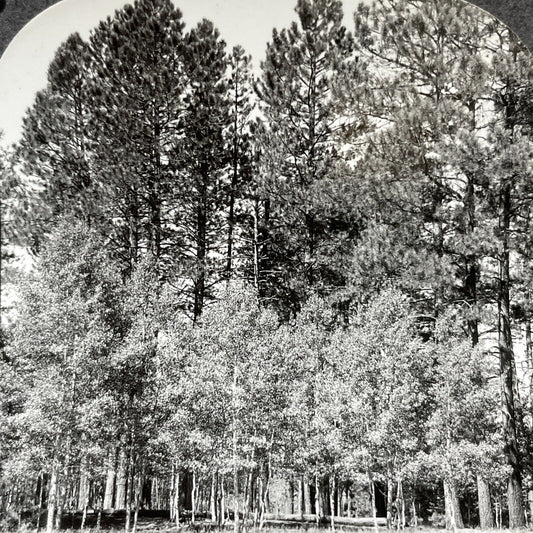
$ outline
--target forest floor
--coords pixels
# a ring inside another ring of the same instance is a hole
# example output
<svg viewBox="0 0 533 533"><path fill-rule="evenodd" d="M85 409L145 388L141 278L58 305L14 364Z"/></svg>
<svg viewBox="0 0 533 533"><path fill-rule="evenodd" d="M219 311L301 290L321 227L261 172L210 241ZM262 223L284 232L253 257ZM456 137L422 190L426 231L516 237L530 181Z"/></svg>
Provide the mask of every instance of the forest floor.
<svg viewBox="0 0 533 533"><path fill-rule="evenodd" d="M241 533L293 533L301 531L308 533L323 533L332 532L329 523L324 523L317 527L315 523L308 519L304 521L277 517L273 515L267 515L263 528L241 525ZM168 516L162 516L149 511L140 513L137 525L137 532L156 533L177 533L176 524L169 520ZM102 530L108 533L120 533L124 531L125 514L120 513L103 513L100 530L96 529L96 515L91 516L90 512L87 518L85 533L95 533ZM335 530L340 531L364 533L373 533L375 529L372 518L335 518ZM222 528L207 519L198 521L193 525L188 521L182 521L179 531L183 533L214 533L220 531L233 532L233 521L228 521ZM80 530L79 513L64 514L62 522L62 531L74 533ZM424 525L415 527L406 527L403 531L407 533L442 533L446 529ZM378 518L378 524L380 532L387 532L385 519ZM463 533L485 533L480 529L465 528L457 531ZM24 532L19 529L19 533L34 532L35 528L27 527ZM504 533L519 533L507 529ZM496 533L496 528L489 533ZM528 530L521 529L520 533Z"/></svg>
<svg viewBox="0 0 533 533"><path fill-rule="evenodd" d="M178 532L175 523L169 520L168 512L148 511L140 511L136 530L140 533L202 533L233 532L233 522L229 520L221 527L207 519L200 519L195 524L191 524L188 517L184 517ZM303 521L295 515L289 515L280 517L275 515L266 515L264 528L241 524L241 533L296 533L301 531L307 533L327 533L332 531L329 522L323 522L318 528L311 516L306 516ZM88 512L84 533L120 533L124 532L125 513L120 511L112 513L103 513L101 517L100 529L97 528L97 513ZM372 518L337 518L335 520L335 531L341 531L363 533L375 533L375 527ZM81 527L81 512L64 513L60 530L68 533L80 532ZM427 525L420 525L416 527L406 527L403 533L443 533L446 529ZM23 533L43 532L46 519L43 515L39 530L29 525L11 529L0 528L0 531ZM387 532L386 523L384 518L377 519L380 532ZM465 528L458 530L462 533L485 533L480 529ZM518 533L520 532L506 529L504 533ZM503 530L492 529L489 533L496 533ZM519 530L524 533L532 528Z"/></svg>

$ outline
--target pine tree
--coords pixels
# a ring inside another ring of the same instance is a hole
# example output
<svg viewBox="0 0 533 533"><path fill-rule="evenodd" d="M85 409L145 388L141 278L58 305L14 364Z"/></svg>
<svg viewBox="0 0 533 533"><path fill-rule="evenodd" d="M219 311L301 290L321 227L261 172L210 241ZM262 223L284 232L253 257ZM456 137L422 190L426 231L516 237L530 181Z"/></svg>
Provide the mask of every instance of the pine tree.
<svg viewBox="0 0 533 533"><path fill-rule="evenodd" d="M88 60L87 45L78 34L73 34L61 45L49 67L47 88L37 94L35 101L23 119L23 134L16 151L18 160L22 162L22 171L33 182L26 194L28 230L38 248L38 241L47 233L46 226L62 214L74 213L89 221L96 214L98 202L91 170L91 155L86 136L86 130L90 113L87 103L87 78ZM32 193L32 189L37 189L37 197Z"/></svg>
<svg viewBox="0 0 533 533"><path fill-rule="evenodd" d="M181 123L183 107L184 75L182 57L182 31L184 26L180 12L167 0L150 1L139 0L117 12L113 18L101 23L90 38L91 68L89 101L94 113L89 132L95 152L94 157L101 185L105 192L105 223L112 228L119 253L131 267L144 250L148 250L164 264L172 261L171 252L178 252L170 224L168 209L175 178L170 156L176 137L182 133Z"/></svg>
<svg viewBox="0 0 533 533"><path fill-rule="evenodd" d="M223 253L224 217L226 202L228 153L225 148L224 134L230 122L226 75L228 64L224 43L212 23L205 19L185 37L183 50L184 70L190 90L185 98L185 106L183 136L175 145L172 159L180 177L174 192L180 209L176 211L175 223L179 228L186 247L183 259L188 267L184 275L192 284L192 313L195 320L199 318L214 286L222 277L223 270L216 255Z"/></svg>
<svg viewBox="0 0 533 533"><path fill-rule="evenodd" d="M252 128L251 114L254 108L253 81L251 70L251 59L240 46L233 48L230 60L230 74L228 84L228 97L230 105L230 117L231 123L227 136L227 140L231 161L231 178L228 194L227 246L225 271L228 278L234 276L236 269L241 275L254 270L249 257L253 256L253 228L251 239L246 229L246 223L250 218L249 211L253 212L253 200L249 198L249 192L253 163L253 156L251 128Z"/></svg>
<svg viewBox="0 0 533 533"><path fill-rule="evenodd" d="M329 256L331 243L343 229L349 235L350 228L345 228L343 213L338 214L329 201L328 195L338 181L338 154L333 141L333 132L339 126L332 99L332 78L335 72L351 55L351 38L342 24L342 4L335 0L299 0L296 9L299 21L279 32L275 29L262 68L262 76L258 87L262 110L265 116L266 126L262 149L263 195L268 205L267 239L268 263L264 268L271 281L268 290L290 310L297 310L310 286L322 290L332 290L339 282Z"/></svg>

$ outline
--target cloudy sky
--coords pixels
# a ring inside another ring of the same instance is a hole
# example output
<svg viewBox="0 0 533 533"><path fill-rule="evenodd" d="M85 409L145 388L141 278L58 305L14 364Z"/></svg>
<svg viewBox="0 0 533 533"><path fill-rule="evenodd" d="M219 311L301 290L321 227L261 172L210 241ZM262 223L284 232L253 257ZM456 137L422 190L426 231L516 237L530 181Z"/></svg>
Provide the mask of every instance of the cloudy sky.
<svg viewBox="0 0 533 533"><path fill-rule="evenodd" d="M27 108L31 105L36 92L46 85L46 70L57 48L71 32L78 31L85 39L96 24L125 4L126 0L63 0L43 12L24 27L13 40L0 59L0 128L4 133L3 144L10 144L19 138L22 116ZM284 28L295 18L294 7L297 0L174 0L183 13L187 27L191 27L204 17L211 19L219 29L229 46L240 44L250 53L257 67L262 59L266 43L270 40L272 27ZM346 26L352 28L352 14L360 0L343 0Z"/></svg>

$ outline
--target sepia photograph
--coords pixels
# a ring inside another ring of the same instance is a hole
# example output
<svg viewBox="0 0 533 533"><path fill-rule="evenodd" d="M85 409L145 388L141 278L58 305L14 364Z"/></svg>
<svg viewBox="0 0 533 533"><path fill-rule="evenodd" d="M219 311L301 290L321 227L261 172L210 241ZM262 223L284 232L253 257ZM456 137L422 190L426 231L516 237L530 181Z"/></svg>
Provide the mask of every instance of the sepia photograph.
<svg viewBox="0 0 533 533"><path fill-rule="evenodd" d="M21 28L0 57L0 235L1 253L0 404L0 532L172 532L299 533L407 531L423 533L533 529L533 57L521 38L506 24L479 6L460 0L67 0L49 6Z"/></svg>

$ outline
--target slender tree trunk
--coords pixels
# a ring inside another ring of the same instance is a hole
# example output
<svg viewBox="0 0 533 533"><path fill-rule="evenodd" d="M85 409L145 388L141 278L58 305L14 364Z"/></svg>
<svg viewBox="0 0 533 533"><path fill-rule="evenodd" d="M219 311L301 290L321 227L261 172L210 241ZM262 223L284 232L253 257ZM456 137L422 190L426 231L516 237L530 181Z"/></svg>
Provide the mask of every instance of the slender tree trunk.
<svg viewBox="0 0 533 533"><path fill-rule="evenodd" d="M39 530L40 528L41 514L43 505L44 483L44 475L42 471L39 476L39 489L38 508L36 525L36 529Z"/></svg>
<svg viewBox="0 0 533 533"><path fill-rule="evenodd" d="M161 174L161 126L158 117L154 117L154 144L153 157L154 173L151 177L149 196L150 214L149 245L151 251L154 257L159 258L161 251L161 196L160 192Z"/></svg>
<svg viewBox="0 0 533 533"><path fill-rule="evenodd" d="M104 509L113 509L113 503L114 489L116 473L115 467L116 457L116 448L112 448L109 452L107 460L107 469L105 489L104 500L103 505Z"/></svg>
<svg viewBox="0 0 533 533"><path fill-rule="evenodd" d="M203 311L206 281L207 253L207 185L208 177L206 168L202 168L201 184L196 212L196 271L194 289L194 320L197 321Z"/></svg>
<svg viewBox="0 0 533 533"><path fill-rule="evenodd" d="M375 483L369 471L368 473L369 484L371 503L372 515L375 533L378 533L377 510L376 507L376 502Z"/></svg>
<svg viewBox="0 0 533 533"><path fill-rule="evenodd" d="M531 322L530 317L527 317L525 329L526 358L529 374L529 413L533 418L533 346ZM527 495L529 508L530 523L533 523L533 486L530 485Z"/></svg>
<svg viewBox="0 0 533 533"><path fill-rule="evenodd" d="M320 500L320 487L318 473L315 473L315 515L317 528L320 525L321 511L322 508Z"/></svg>
<svg viewBox="0 0 533 533"><path fill-rule="evenodd" d="M310 483L307 475L304 475L303 480L303 490L304 510L304 514L312 514L311 497L310 487Z"/></svg>
<svg viewBox="0 0 533 533"><path fill-rule="evenodd" d="M89 493L89 481L87 473L87 457L85 457L81 460L80 465L79 488L77 501L78 505L77 506L78 510L82 510L85 508Z"/></svg>
<svg viewBox="0 0 533 533"><path fill-rule="evenodd" d="M137 529L138 521L139 510L141 502L142 496L142 492L144 481L144 477L143 468L141 468L139 473L137 477L137 482L135 485L135 496L134 501L135 499L134 515L133 528L132 533L136 533Z"/></svg>
<svg viewBox="0 0 533 533"><path fill-rule="evenodd" d="M55 529L60 530L61 528L63 511L65 502L66 492L67 472L67 468L65 467L63 476L58 476L57 490L56 503L56 508Z"/></svg>
<svg viewBox="0 0 533 533"><path fill-rule="evenodd" d="M80 529L83 531L85 529L86 523L87 515L89 500L89 491L88 489L86 496L83 509L82 518Z"/></svg>
<svg viewBox="0 0 533 533"><path fill-rule="evenodd" d="M191 501L191 525L195 525L196 515L196 473L193 469L192 476Z"/></svg>
<svg viewBox="0 0 533 533"><path fill-rule="evenodd" d="M330 526L332 531L336 530L335 529L335 501L336 483L335 474L331 474L330 477L329 491L330 501Z"/></svg>
<svg viewBox="0 0 533 533"><path fill-rule="evenodd" d="M386 521L387 525L387 529L392 529L393 525L393 499L394 501L393 495L394 485L393 487L394 482L391 468L390 461L388 461L387 476L387 505L386 514L387 516Z"/></svg>
<svg viewBox="0 0 533 533"><path fill-rule="evenodd" d="M57 499L58 482L59 466L56 459L54 457L53 464L50 479L48 499L47 524L46 529L47 533L51 533L54 528L54 522Z"/></svg>
<svg viewBox="0 0 533 533"><path fill-rule="evenodd" d="M233 364L232 400L232 448L233 476L234 504L234 533L239 533L240 524L239 523L239 495L238 472L238 466L237 449L238 443L237 426L238 422L237 403L237 382L238 364L237 353L235 353Z"/></svg>
<svg viewBox="0 0 533 533"><path fill-rule="evenodd" d="M346 516L349 518L353 517L352 516L352 499L351 495L350 484L346 484Z"/></svg>
<svg viewBox="0 0 533 533"><path fill-rule="evenodd" d="M118 465L118 469L116 477L116 486L115 501L114 508L119 510L125 509L126 494L127 476L127 462L125 450L122 446L119 452Z"/></svg>
<svg viewBox="0 0 533 533"><path fill-rule="evenodd" d="M125 530L126 533L129 533L131 528L131 512L132 508L133 488L133 452L131 449L128 454L127 469L127 474L126 472L127 479L126 500L125 505L126 509Z"/></svg>
<svg viewBox="0 0 533 533"><path fill-rule="evenodd" d="M212 475L210 495L210 508L211 520L213 523L217 523L216 508L216 497L217 479L216 481L217 474L213 471Z"/></svg>
<svg viewBox="0 0 533 533"><path fill-rule="evenodd" d="M235 216L234 212L235 208L235 198L237 190L238 178L239 173L238 168L238 153L237 130L237 113L234 109L235 114L234 119L234 132L232 156L232 176L230 190L228 224L227 246L226 269L226 275L229 280L231 278L233 270L233 256L234 234Z"/></svg>
<svg viewBox="0 0 533 533"><path fill-rule="evenodd" d="M298 508L300 516L300 518L303 522L305 512L304 487L304 481L303 476L300 475L298 479Z"/></svg>
<svg viewBox="0 0 533 533"><path fill-rule="evenodd" d="M525 524L522 496L522 480L519 457L517 430L517 418L515 400L516 377L514 352L513 348L510 317L510 259L509 242L511 207L510 184L502 184L500 195L500 216L499 225L502 242L502 250L499 257L499 276L498 309L499 321L498 325L499 341L500 369L502 392L503 433L504 441L504 453L510 472L508 480L507 491L509 515L509 528L522 528Z"/></svg>
<svg viewBox="0 0 533 533"><path fill-rule="evenodd" d="M225 523L225 494L224 481L224 477L222 474L220 477L220 499L219 520L219 524L222 528L223 527Z"/></svg>
<svg viewBox="0 0 533 533"><path fill-rule="evenodd" d="M180 525L180 508L179 504L180 490L180 478L179 469L176 467L175 478L174 504L175 520L176 527L179 531Z"/></svg>
<svg viewBox="0 0 533 533"><path fill-rule="evenodd" d="M253 268L253 280L254 286L257 290L259 287L259 274L260 270L259 263L259 202L256 198L254 201L253 220L253 236L252 240Z"/></svg>

